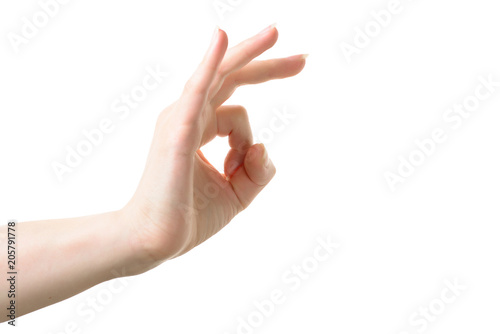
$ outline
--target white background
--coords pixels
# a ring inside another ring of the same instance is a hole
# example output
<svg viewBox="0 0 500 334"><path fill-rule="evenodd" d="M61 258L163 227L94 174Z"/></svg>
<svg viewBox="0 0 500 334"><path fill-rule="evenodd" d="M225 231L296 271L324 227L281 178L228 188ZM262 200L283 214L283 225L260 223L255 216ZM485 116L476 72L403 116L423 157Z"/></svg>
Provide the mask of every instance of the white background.
<svg viewBox="0 0 500 334"><path fill-rule="evenodd" d="M401 12L348 63L340 47L342 42L353 44L357 27L363 29L373 18L369 12L385 9L390 1L354 1L232 0L231 10L219 16L211 1L70 1L16 53L7 35L21 32L23 21L41 10L38 1L4 1L0 6L0 222L14 218L21 221L80 216L122 208L133 193L141 175L158 113L176 98L203 55L216 25L227 31L231 46L277 21L280 38L276 46L260 59L310 53L305 70L295 78L240 89L229 102L246 106L256 137L270 126L274 110L290 110L296 117L265 143L278 170L274 180L246 211L235 218L223 231L189 253L140 276L130 278L122 291L114 294L92 321L76 312L91 297L109 297L109 281L65 301L19 318L17 333L238 333L238 318L247 319L256 309L253 302L268 299L274 288L283 291L287 297L259 326L250 328L252 333L498 333L500 286L498 227L500 215L498 210L500 161L498 157L500 88L454 130L442 118L446 110L474 93L481 75L500 80L499 9L496 1L401 0ZM84 138L81 131L95 128L103 117L116 119L116 129L60 183L50 165L55 161L64 162L67 144L73 147ZM408 157L416 148L415 140L427 139L435 127L445 129L448 139L392 192L383 174L398 169L398 156ZM110 109L112 102L141 82L147 66L168 70L170 76L121 122ZM300 264L314 253L317 237L339 241L340 247L294 290L282 278L293 264ZM467 286L424 331L409 322L410 316L439 299L448 279ZM209 158L219 167L228 146L223 138L205 148ZM15 331L4 323L0 327L2 334ZM79 331L65 330L75 322Z"/></svg>

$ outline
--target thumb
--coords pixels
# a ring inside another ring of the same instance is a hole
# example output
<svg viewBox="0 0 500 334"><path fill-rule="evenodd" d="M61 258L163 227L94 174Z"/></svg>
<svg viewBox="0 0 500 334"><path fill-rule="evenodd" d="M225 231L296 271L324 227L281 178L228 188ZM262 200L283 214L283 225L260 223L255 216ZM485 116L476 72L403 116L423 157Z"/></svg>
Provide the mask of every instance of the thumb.
<svg viewBox="0 0 500 334"><path fill-rule="evenodd" d="M232 176L229 181L232 184L234 191L243 207L246 208L270 181L274 176L276 172L276 168L270 159L266 150L263 144L255 144L249 148L245 156L243 164Z"/></svg>

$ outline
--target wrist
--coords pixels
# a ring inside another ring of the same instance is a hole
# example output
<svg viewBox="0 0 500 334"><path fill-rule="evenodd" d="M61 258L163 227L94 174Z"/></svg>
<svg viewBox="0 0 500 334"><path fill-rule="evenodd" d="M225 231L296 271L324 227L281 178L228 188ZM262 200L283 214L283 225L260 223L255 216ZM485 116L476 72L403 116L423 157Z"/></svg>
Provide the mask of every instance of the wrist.
<svg viewBox="0 0 500 334"><path fill-rule="evenodd" d="M91 238L96 248L100 249L100 259L96 259L100 269L102 281L116 278L136 275L148 270L143 268L147 262L142 258L139 246L136 240L135 235L130 227L129 221L122 210L104 213L96 216L97 219L93 219L89 221L87 226L94 231Z"/></svg>
<svg viewBox="0 0 500 334"><path fill-rule="evenodd" d="M146 272L162 263L165 259L157 257L152 250L152 241L146 239L144 230L148 225L142 216L130 204L120 210L113 212L115 224L120 241L121 247L124 255L123 260L124 264L123 269L119 272L124 276L131 276L140 274Z"/></svg>

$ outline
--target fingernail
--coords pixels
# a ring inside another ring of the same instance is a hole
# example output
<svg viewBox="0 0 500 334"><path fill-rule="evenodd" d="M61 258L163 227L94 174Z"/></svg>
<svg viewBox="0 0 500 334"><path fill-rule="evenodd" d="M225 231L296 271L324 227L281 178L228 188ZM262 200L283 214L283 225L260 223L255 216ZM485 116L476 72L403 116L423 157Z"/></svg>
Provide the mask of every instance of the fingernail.
<svg viewBox="0 0 500 334"><path fill-rule="evenodd" d="M214 44L214 43L217 39L218 34L220 30L219 26L216 26L215 30L214 31L211 43L211 45Z"/></svg>
<svg viewBox="0 0 500 334"><path fill-rule="evenodd" d="M249 149L246 154L246 159L248 159L248 161L253 161L259 153L259 151L257 147L252 147L254 148Z"/></svg>
<svg viewBox="0 0 500 334"><path fill-rule="evenodd" d="M273 24L267 27L259 33L260 34L258 35L263 34L272 29L276 27L277 23L273 23Z"/></svg>
<svg viewBox="0 0 500 334"><path fill-rule="evenodd" d="M302 57L300 58L306 60L304 59L308 58L309 54L303 54L300 56Z"/></svg>
<svg viewBox="0 0 500 334"><path fill-rule="evenodd" d="M264 145L262 143L258 145L261 146L262 162L263 166L267 168L269 165L270 161L267 150L266 149Z"/></svg>
<svg viewBox="0 0 500 334"><path fill-rule="evenodd" d="M229 162L227 172L229 178L232 177L237 170L240 166L240 164L236 161L234 160Z"/></svg>

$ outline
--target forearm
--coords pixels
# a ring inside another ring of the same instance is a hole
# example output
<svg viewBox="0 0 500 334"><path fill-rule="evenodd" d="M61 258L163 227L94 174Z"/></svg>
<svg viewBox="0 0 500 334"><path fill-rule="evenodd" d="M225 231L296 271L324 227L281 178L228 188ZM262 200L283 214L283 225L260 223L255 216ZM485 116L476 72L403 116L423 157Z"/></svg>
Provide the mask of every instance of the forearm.
<svg viewBox="0 0 500 334"><path fill-rule="evenodd" d="M16 267L18 275L16 299L16 316L20 316L68 298L102 282L121 276L125 276L137 273L140 260L137 251L138 247L135 243L127 222L123 221L121 210L87 217L29 222L17 223L16 228L16 246L17 256ZM2 250L0 267L4 276L7 272L6 237L7 226L2 226L1 250ZM0 306L4 311L7 306L7 281L2 279L0 285L1 289ZM2 321L9 320L2 315Z"/></svg>

